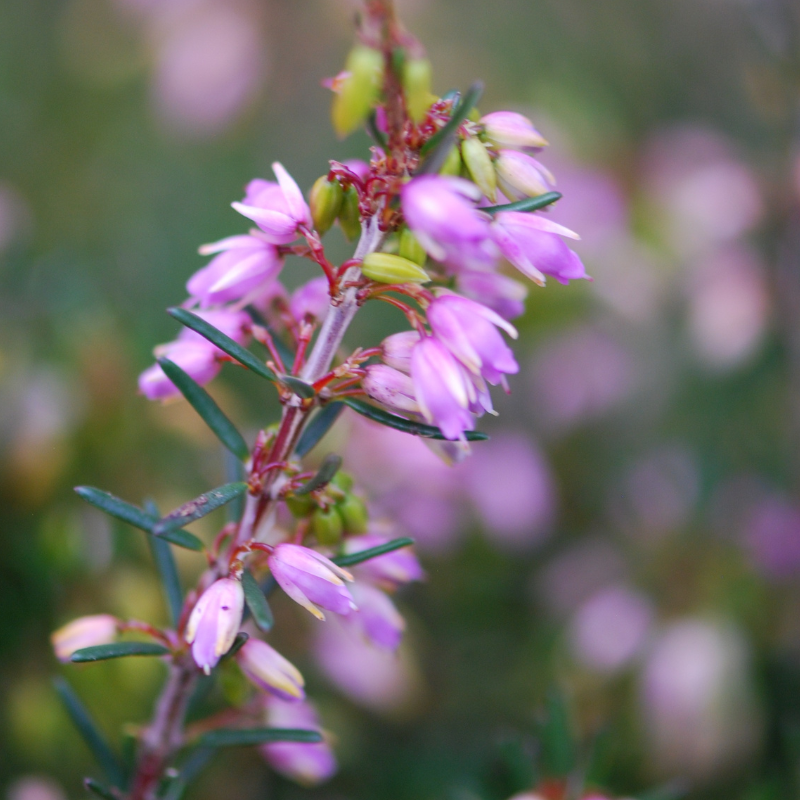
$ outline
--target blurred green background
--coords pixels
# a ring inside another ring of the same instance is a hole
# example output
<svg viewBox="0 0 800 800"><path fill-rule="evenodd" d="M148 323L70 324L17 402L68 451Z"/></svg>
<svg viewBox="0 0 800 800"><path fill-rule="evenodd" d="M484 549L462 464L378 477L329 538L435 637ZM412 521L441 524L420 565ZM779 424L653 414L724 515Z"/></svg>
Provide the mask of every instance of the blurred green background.
<svg viewBox="0 0 800 800"><path fill-rule="evenodd" d="M323 797L501 799L530 787L542 711L553 691L565 698L580 762L609 793L622 797L679 777L694 798L800 798L800 145L798 140L800 11L792 0L406 0L397 6L433 61L437 93L485 79L482 112L512 107L529 115L553 145L541 158L555 172L566 198L553 215L584 234L578 247L594 282L531 290L518 348L521 372L485 427L494 438L471 462L448 473L420 445L377 436L354 424L347 460L382 512L418 538L429 579L400 598L410 632L400 661L362 661L337 672L324 655L333 644L278 599L279 646L304 672L325 723L338 737L339 776L315 792ZM339 71L350 43L356 2L324 0L0 0L0 789L12 800L77 798L93 765L56 701L50 679L64 673L114 739L147 719L163 667L143 659L60 668L49 649L49 631L80 614L106 612L158 622L166 616L148 552L136 532L112 525L73 496L74 484L95 484L136 502L150 496L167 509L224 480L224 461L212 437L183 405L156 406L136 395L136 375L152 362L151 348L177 332L164 307L183 301L185 279L202 265L197 246L246 229L228 204L279 159L306 189L333 159L367 156L366 135L337 142L328 121L329 95L319 81ZM306 792L270 774L254 751L220 754L189 796L296 797ZM228 367L212 391L249 434L278 414L268 390ZM352 331L352 344L375 344L401 321L368 308ZM313 273L290 260L283 275L290 288ZM564 757L543 753L553 775L566 768ZM333 231L331 253L346 259L349 250ZM192 556L180 562L187 578L200 568Z"/></svg>

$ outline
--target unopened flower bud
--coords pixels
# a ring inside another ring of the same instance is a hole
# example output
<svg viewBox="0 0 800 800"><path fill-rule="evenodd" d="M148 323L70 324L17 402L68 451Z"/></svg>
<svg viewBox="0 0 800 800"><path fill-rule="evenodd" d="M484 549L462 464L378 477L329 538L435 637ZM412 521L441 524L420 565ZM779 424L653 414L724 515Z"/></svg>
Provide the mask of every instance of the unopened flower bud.
<svg viewBox="0 0 800 800"><path fill-rule="evenodd" d="M405 62L403 73L403 85L408 113L414 122L419 123L424 119L432 101L431 87L432 69L429 59L419 58L417 59L410 59Z"/></svg>
<svg viewBox="0 0 800 800"><path fill-rule="evenodd" d="M363 500L357 496L352 494L347 494L345 498L336 506L338 513L344 524L345 531L350 534L359 534L364 533L367 529L369 519L369 515L365 504Z"/></svg>
<svg viewBox="0 0 800 800"><path fill-rule="evenodd" d="M358 193L352 185L344 192L341 206L338 217L339 223L344 234L349 241L352 241L360 235L361 228Z"/></svg>
<svg viewBox="0 0 800 800"><path fill-rule="evenodd" d="M287 700L300 700L304 698L304 680L300 672L286 659L268 644L258 639L250 638L236 654L236 661L248 679L261 690L269 692Z"/></svg>
<svg viewBox="0 0 800 800"><path fill-rule="evenodd" d="M331 483L336 487L342 490L342 492L348 493L352 489L354 482L353 476L342 470L338 470Z"/></svg>
<svg viewBox="0 0 800 800"><path fill-rule="evenodd" d="M409 228L404 227L399 238L398 255L422 266L426 265L427 253L416 238Z"/></svg>
<svg viewBox="0 0 800 800"><path fill-rule="evenodd" d="M329 230L339 213L343 198L343 190L338 180L329 181L327 176L320 176L313 185L310 193L309 202L312 218L316 230L321 236Z"/></svg>
<svg viewBox="0 0 800 800"><path fill-rule="evenodd" d="M494 203L496 200L497 179L494 165L484 144L476 137L468 137L462 142L461 151L463 160L471 177L486 197Z"/></svg>
<svg viewBox="0 0 800 800"><path fill-rule="evenodd" d="M232 645L240 626L244 605L244 595L240 581L230 578L223 578L214 582L200 597L190 615L186 630L186 641L192 645L192 654L196 663L207 675Z"/></svg>
<svg viewBox="0 0 800 800"><path fill-rule="evenodd" d="M344 529L343 520L336 508L332 508L326 509L317 508L314 512L311 519L311 529L320 544L331 546L337 544L340 540Z"/></svg>
<svg viewBox="0 0 800 800"><path fill-rule="evenodd" d="M524 153L511 150L501 150L495 166L500 189L509 198L518 199L537 196L546 192L556 183L552 174L540 162Z"/></svg>
<svg viewBox="0 0 800 800"><path fill-rule="evenodd" d="M327 609L339 614L346 615L358 608L343 581L352 581L352 575L321 554L309 548L287 543L282 543L277 546L268 560L269 567L278 584L294 600L319 619L324 620L324 615L319 607Z"/></svg>
<svg viewBox="0 0 800 800"><path fill-rule="evenodd" d="M315 507L314 501L307 495L301 496L291 496L286 498L285 502L292 515L298 518L303 518L309 515Z"/></svg>
<svg viewBox="0 0 800 800"><path fill-rule="evenodd" d="M460 150L458 146L452 146L446 157L444 163L439 171L439 174L445 176L460 176L462 168L462 160Z"/></svg>
<svg viewBox="0 0 800 800"><path fill-rule="evenodd" d="M374 364L366 367L366 375L362 381L362 388L370 397L383 405L402 413L420 413L420 408L416 398L412 379L406 374L383 364Z"/></svg>
<svg viewBox="0 0 800 800"><path fill-rule="evenodd" d="M409 330L390 335L382 343L382 360L388 366L405 373L409 375L411 368L411 355L413 348L420 339L419 332Z"/></svg>
<svg viewBox="0 0 800 800"><path fill-rule="evenodd" d="M491 143L499 147L506 147L515 149L532 148L543 148L549 143L535 128L529 119L518 113L507 111L500 111L488 114L481 118L486 137Z"/></svg>
<svg viewBox="0 0 800 800"><path fill-rule="evenodd" d="M340 137L344 137L361 126L378 98L383 71L383 55L377 50L359 44L349 53L345 66L346 75L339 84L332 108L332 120L334 129Z"/></svg>
<svg viewBox="0 0 800 800"><path fill-rule="evenodd" d="M361 266L361 271L367 278L382 283L391 284L414 283L425 283L430 281L430 276L416 263L400 256L387 253L370 253L364 259Z"/></svg>
<svg viewBox="0 0 800 800"><path fill-rule="evenodd" d="M118 622L115 617L105 614L97 614L78 618L63 626L51 634L51 642L57 658L63 662L69 662L72 654L78 650L88 647L112 643L116 639Z"/></svg>

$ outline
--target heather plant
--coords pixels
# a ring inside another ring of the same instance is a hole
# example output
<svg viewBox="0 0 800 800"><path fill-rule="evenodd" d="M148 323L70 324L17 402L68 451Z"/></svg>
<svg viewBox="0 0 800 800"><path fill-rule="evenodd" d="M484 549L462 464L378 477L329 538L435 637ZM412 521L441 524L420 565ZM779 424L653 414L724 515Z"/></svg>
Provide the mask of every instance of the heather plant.
<svg viewBox="0 0 800 800"><path fill-rule="evenodd" d="M480 84L439 96L431 92L431 67L420 43L401 26L389 0L370 0L359 21L358 40L340 74L331 79L333 126L342 137L365 125L374 140L368 160L334 161L305 196L283 165L273 163L274 181L254 178L233 208L257 227L200 248L213 259L187 281L188 300L168 312L185 327L175 340L156 348L157 363L140 375L139 390L149 400L167 402L183 398L214 432L237 465L238 479L209 491L163 516L151 503L138 507L91 486L76 489L87 502L145 532L163 582L172 623L168 629L102 614L79 618L52 634L56 655L64 662L81 663L132 656L161 658L169 670L150 722L140 730L129 758L120 758L104 740L66 681L57 684L67 708L105 773L105 783L87 777L86 787L107 800L175 799L219 747L257 745L273 769L308 786L324 781L336 771L336 759L297 669L265 640L274 624L268 597L278 588L323 624L328 613L379 648L396 651L406 626L393 598L403 586L424 576L409 538L390 535L391 521L370 519L369 504L335 453L317 454L317 446L346 407L370 420L423 439L447 462L460 462L485 435L475 430L476 419L493 409L489 386L508 387L519 367L505 337L518 337L510 319L522 313L527 287L501 270L506 263L540 287L549 275L562 283L586 277L582 262L563 240L578 237L543 213L558 198L551 173L536 157L548 144L527 117L508 111L479 113ZM251 446L204 388L227 363L238 365L273 385L282 406L281 418L260 430ZM226 711L186 727L187 710L200 682L211 679L222 662L235 665L252 687ZM343 344L350 323L364 304L375 300L400 309L409 326L378 343ZM287 255L310 259L322 273L289 294L278 279ZM195 586L184 590L171 547L194 550L207 564ZM224 505L232 512L210 545L184 528ZM323 237L335 223L356 246L351 258L337 265L327 257Z"/></svg>

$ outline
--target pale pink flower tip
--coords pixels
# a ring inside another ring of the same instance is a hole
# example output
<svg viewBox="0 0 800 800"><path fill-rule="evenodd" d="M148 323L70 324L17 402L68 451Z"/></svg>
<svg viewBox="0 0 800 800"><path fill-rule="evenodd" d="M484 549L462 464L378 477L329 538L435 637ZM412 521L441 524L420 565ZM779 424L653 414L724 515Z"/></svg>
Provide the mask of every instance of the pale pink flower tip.
<svg viewBox="0 0 800 800"><path fill-rule="evenodd" d="M232 645L240 627L244 605L244 595L241 582L232 578L223 578L214 582L200 597L190 615L186 630L186 641L192 645L192 654L196 664L208 674Z"/></svg>
<svg viewBox="0 0 800 800"><path fill-rule="evenodd" d="M57 658L63 662L69 662L73 654L78 650L88 647L112 643L116 638L118 627L118 621L115 617L105 614L97 614L78 618L63 626L51 634L51 642Z"/></svg>
<svg viewBox="0 0 800 800"><path fill-rule="evenodd" d="M237 662L247 678L257 687L287 700L300 700L305 697L304 680L300 672L286 659L269 645L261 640L250 638L236 654Z"/></svg>

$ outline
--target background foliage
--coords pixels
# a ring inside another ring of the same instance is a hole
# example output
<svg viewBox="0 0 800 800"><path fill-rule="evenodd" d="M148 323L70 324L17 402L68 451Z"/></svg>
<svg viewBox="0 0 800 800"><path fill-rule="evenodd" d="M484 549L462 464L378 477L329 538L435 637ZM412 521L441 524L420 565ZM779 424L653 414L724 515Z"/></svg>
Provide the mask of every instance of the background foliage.
<svg viewBox="0 0 800 800"><path fill-rule="evenodd" d="M490 429L494 441L455 477L428 465L424 485L414 485L415 461L393 438L384 449L354 445L351 457L386 509L405 510L404 526L419 537L429 581L409 591L410 646L402 672L400 699L348 698L305 653L312 629L298 624L282 648L306 674L328 728L336 732L342 771L319 795L361 798L473 797L500 800L531 784L533 755L554 775L575 761L540 724L553 691L566 698L581 765L590 757L590 777L617 793L633 793L679 775L695 797L756 800L797 796L800 749L800 583L798 279L797 11L788 0L494 0L407 0L399 9L433 59L437 92L485 78L484 111L513 107L529 114L554 145L543 160L555 170L566 199L555 215L584 234L581 252L595 283L534 290L521 325L521 370ZM50 680L58 671L46 636L69 617L99 611L158 620L166 614L143 541L82 505L70 487L94 483L133 500L150 496L167 509L224 480L223 456L198 419L184 405L154 406L135 395L135 377L177 328L162 309L183 297L183 282L201 265L196 246L229 234L243 183L280 159L305 188L326 169L326 159L364 156L366 135L335 141L320 78L337 73L351 40L354 4L329 0L4 0L0 5L0 691L0 785L15 800L79 796L90 759L59 708ZM146 719L161 666L134 659L70 669L67 676L111 734ZM191 796L296 796L303 791L271 776L252 751L217 758ZM213 393L230 414L252 430L277 412L265 389L228 367ZM354 325L351 341L378 342L399 320L376 308ZM311 273L291 261L283 275L291 287Z"/></svg>

